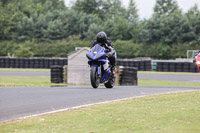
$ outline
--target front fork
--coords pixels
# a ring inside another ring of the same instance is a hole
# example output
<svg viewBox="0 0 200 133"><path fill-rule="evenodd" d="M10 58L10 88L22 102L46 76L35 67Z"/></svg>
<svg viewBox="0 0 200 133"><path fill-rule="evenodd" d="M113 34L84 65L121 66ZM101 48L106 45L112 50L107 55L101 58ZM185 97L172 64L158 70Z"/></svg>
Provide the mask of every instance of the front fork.
<svg viewBox="0 0 200 133"><path fill-rule="evenodd" d="M98 69L98 74L100 77L101 71L101 65L99 65L97 69Z"/></svg>

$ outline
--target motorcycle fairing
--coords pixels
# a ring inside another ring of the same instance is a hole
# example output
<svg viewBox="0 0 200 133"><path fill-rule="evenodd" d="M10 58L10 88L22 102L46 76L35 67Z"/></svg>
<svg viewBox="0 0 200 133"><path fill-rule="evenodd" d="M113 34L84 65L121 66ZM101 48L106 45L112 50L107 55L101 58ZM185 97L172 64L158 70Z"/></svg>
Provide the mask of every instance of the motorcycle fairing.
<svg viewBox="0 0 200 133"><path fill-rule="evenodd" d="M105 71L100 81L100 83L103 83L109 79L111 73L110 68L109 66L108 70Z"/></svg>
<svg viewBox="0 0 200 133"><path fill-rule="evenodd" d="M101 46L98 44L96 44L86 55L89 60L88 63L91 67L93 66L98 67L98 75L100 75L101 74L101 66L105 64L107 60L106 57L107 52L105 52L105 48ZM108 80L109 80L110 73L111 73L110 69L111 69L109 65L109 68L107 70L103 71L102 70L103 74L103 75L100 81L100 83L103 83L107 81Z"/></svg>
<svg viewBox="0 0 200 133"><path fill-rule="evenodd" d="M105 59L106 61L106 56L104 50L106 49L98 44L97 44L85 55L87 56L89 60L94 60L103 61L105 60L98 60L101 59Z"/></svg>

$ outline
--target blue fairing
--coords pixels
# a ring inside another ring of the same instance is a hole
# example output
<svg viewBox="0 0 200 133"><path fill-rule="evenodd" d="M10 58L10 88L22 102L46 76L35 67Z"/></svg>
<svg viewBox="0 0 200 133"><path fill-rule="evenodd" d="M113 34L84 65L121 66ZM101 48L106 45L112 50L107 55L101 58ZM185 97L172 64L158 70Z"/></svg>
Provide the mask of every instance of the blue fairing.
<svg viewBox="0 0 200 133"><path fill-rule="evenodd" d="M107 59L106 55L107 53L106 51L105 53L105 48L101 46L98 44L96 44L86 55L89 60L88 63L90 66L94 66L98 67L98 75L102 74L101 73L103 74L100 82L102 83L108 80L111 72L110 69L110 65L109 68L107 70L103 70L102 68L105 63L106 63Z"/></svg>
<svg viewBox="0 0 200 133"><path fill-rule="evenodd" d="M110 66L107 71L105 71L103 76L102 77L100 82L102 83L108 80L111 73L110 68Z"/></svg>

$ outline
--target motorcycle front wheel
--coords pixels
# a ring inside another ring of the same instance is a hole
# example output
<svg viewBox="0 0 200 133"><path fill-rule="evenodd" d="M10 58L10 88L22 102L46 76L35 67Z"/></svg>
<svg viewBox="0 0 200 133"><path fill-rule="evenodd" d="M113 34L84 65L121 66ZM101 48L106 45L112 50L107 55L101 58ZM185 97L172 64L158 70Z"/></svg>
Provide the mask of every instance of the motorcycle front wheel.
<svg viewBox="0 0 200 133"><path fill-rule="evenodd" d="M91 84L93 88L98 88L100 82L100 78L98 74L98 67L91 67L90 76L90 78Z"/></svg>

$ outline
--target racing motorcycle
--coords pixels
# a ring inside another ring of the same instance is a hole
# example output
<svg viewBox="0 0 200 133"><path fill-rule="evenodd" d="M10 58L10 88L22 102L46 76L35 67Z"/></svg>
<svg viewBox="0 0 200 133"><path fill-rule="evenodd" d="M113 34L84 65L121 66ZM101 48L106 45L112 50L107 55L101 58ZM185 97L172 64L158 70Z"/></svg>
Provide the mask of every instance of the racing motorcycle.
<svg viewBox="0 0 200 133"><path fill-rule="evenodd" d="M89 60L88 63L90 66L90 78L91 84L93 88L98 88L98 87L100 83L104 83L104 86L107 88L113 88L114 86L115 81L115 77L112 73L111 70L111 66L109 61L108 58L110 55L110 50L103 47L99 44L97 44L92 48L91 48L89 52L86 55ZM111 53L116 57L116 52Z"/></svg>
<svg viewBox="0 0 200 133"><path fill-rule="evenodd" d="M199 70L200 73L200 54L199 54L196 56L195 63L197 66Z"/></svg>

